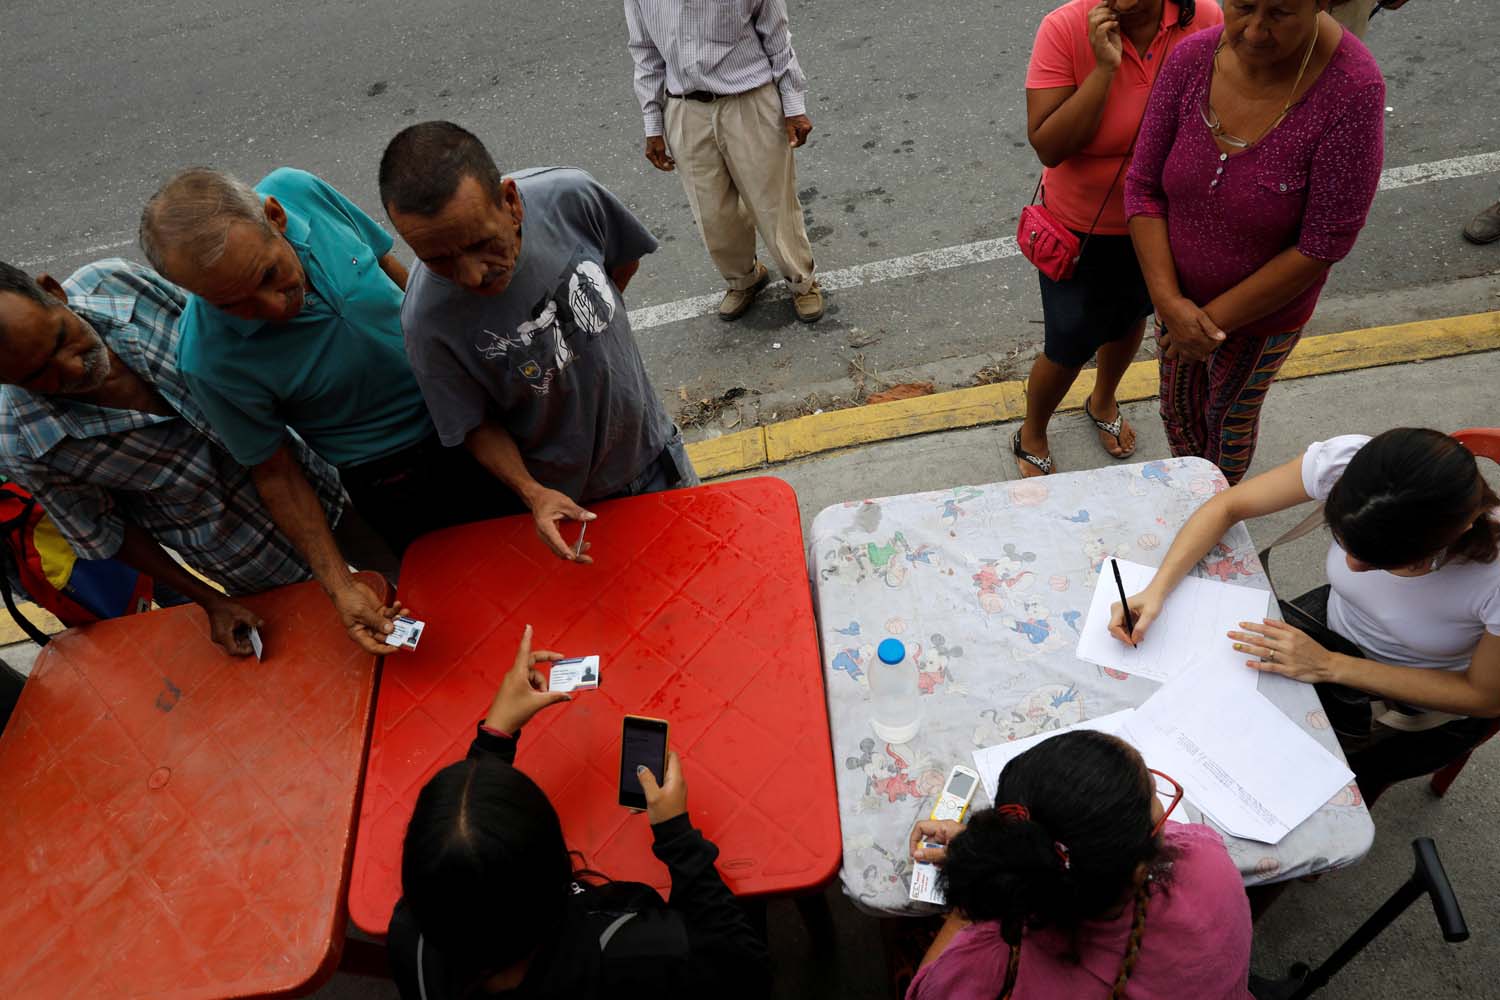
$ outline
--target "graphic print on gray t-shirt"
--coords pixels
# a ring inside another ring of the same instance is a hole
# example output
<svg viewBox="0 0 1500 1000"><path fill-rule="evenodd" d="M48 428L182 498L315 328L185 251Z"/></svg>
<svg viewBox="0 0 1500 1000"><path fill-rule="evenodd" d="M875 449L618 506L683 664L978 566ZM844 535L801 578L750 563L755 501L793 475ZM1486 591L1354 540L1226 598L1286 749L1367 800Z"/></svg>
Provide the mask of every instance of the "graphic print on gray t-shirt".
<svg viewBox="0 0 1500 1000"><path fill-rule="evenodd" d="M615 304L610 284L601 267L580 250L566 269L566 286L559 286L532 307L529 319L520 323L510 335L486 328L476 348L486 361L508 364L539 395L547 395L557 374L566 369L576 354L569 341L578 336L596 337L607 329L615 313Z"/></svg>
<svg viewBox="0 0 1500 1000"><path fill-rule="evenodd" d="M619 201L584 172L568 168L545 168L512 174L524 203L522 250L509 287L498 297L477 296L418 265L412 271L402 315L407 351L443 443L456 446L486 418L498 420L514 438L533 477L583 503L621 491L661 455L673 427L650 384L622 302L608 274L654 250L657 242Z"/></svg>

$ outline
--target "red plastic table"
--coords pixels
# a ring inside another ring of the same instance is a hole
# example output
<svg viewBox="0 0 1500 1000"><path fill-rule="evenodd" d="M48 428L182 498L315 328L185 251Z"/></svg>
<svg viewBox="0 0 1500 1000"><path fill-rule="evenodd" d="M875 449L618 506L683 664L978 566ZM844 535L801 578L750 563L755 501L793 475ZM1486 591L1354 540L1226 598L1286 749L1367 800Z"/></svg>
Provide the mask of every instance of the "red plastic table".
<svg viewBox="0 0 1500 1000"><path fill-rule="evenodd" d="M195 607L181 607L107 621L60 634L44 649L0 742L0 938L9 957L0 963L0 996L209 998L296 994L313 988L335 969L345 932L342 900L373 693L375 659L351 643L326 598L310 582L243 599L264 619L265 661L231 658L210 642L205 615ZM379 576L360 575L379 594L386 588Z"/></svg>
<svg viewBox="0 0 1500 1000"><path fill-rule="evenodd" d="M832 877L842 853L821 667L795 494L781 479L758 478L597 504L587 535L594 566L559 561L536 537L529 515L483 522L426 536L407 550L399 595L427 625L418 650L385 658L360 818L350 896L350 916L367 933L384 934L397 898L402 837L418 790L441 767L462 758L528 623L534 626L535 645L573 655L600 654L602 686L539 714L523 732L516 765L541 784L558 810L569 847L582 852L589 866L610 876L668 888L667 870L651 855L648 820L617 805L621 717L627 712L669 719L672 745L682 755L692 821L722 849L718 869L739 895L790 892L820 886Z"/></svg>

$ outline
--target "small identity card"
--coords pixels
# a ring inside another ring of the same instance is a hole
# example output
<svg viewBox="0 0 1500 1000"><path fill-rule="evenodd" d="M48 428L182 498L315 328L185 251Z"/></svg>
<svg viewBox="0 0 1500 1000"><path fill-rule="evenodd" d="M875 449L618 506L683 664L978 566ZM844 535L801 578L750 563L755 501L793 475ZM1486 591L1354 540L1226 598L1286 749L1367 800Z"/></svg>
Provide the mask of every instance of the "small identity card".
<svg viewBox="0 0 1500 1000"><path fill-rule="evenodd" d="M249 640L252 646L254 654L257 660L263 660L263 651L264 653L263 641L258 631L258 627L249 627Z"/></svg>
<svg viewBox="0 0 1500 1000"><path fill-rule="evenodd" d="M415 650L425 627L425 622L402 616L393 620L393 631L386 636L385 641L388 645L402 647L411 650Z"/></svg>
<svg viewBox="0 0 1500 1000"><path fill-rule="evenodd" d="M936 865L926 862L915 862L913 866L909 896L911 900L946 906L945 896L938 881L939 870Z"/></svg>
<svg viewBox="0 0 1500 1000"><path fill-rule="evenodd" d="M598 654L557 661L553 663L549 675L548 689L553 692L567 692L578 690L596 689L599 685L600 661Z"/></svg>

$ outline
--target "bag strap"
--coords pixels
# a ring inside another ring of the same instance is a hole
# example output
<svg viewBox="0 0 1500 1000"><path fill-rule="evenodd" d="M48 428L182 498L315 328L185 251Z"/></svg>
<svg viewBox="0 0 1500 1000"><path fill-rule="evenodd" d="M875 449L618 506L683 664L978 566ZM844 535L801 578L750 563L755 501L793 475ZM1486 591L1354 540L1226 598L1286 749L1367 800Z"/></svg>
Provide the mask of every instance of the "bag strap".
<svg viewBox="0 0 1500 1000"><path fill-rule="evenodd" d="M8 612L14 621L31 640L42 648L50 642L50 637L22 614L17 607L10 581L10 574L13 562L13 557L8 545L0 541L0 595Z"/></svg>
<svg viewBox="0 0 1500 1000"><path fill-rule="evenodd" d="M1040 173L1032 196L1028 204L1032 205L1036 204L1038 197L1041 192L1042 184L1042 176Z"/></svg>
<svg viewBox="0 0 1500 1000"><path fill-rule="evenodd" d="M1270 567L1270 553L1275 547L1302 537L1324 524L1324 502L1319 502L1303 520L1281 534L1257 554L1268 580L1271 580Z"/></svg>

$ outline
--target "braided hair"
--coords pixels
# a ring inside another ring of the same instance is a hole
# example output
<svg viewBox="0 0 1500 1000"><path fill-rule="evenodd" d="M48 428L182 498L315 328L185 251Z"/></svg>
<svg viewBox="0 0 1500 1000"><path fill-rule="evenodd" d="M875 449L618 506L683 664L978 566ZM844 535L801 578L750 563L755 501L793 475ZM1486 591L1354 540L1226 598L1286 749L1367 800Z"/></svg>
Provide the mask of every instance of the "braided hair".
<svg viewBox="0 0 1500 1000"><path fill-rule="evenodd" d="M949 903L974 922L996 921L1010 950L1001 1000L1007 1000L1015 984L1024 933L1050 927L1071 936L1076 955L1082 924L1119 912L1122 903L1133 897L1133 920L1128 945L1111 995L1119 1000L1138 961L1152 886L1167 859L1161 836L1153 836L1152 805L1155 784L1138 753L1116 737L1083 729L1049 739L1012 760L1001 774L996 800L1001 806L976 812L965 830L950 842L941 876Z"/></svg>
<svg viewBox="0 0 1500 1000"><path fill-rule="evenodd" d="M1179 12L1177 23L1177 27L1186 27L1191 24L1196 14L1196 0L1178 0Z"/></svg>
<svg viewBox="0 0 1500 1000"><path fill-rule="evenodd" d="M1127 982L1138 961L1150 896L1150 888L1152 880L1150 877L1141 880L1135 892L1133 907L1133 918L1125 955L1116 977L1111 995L1111 1000L1122 1000Z"/></svg>

